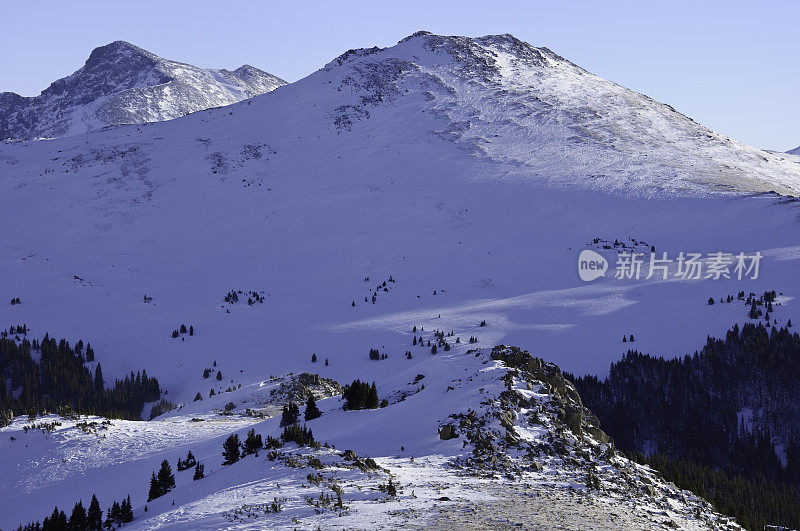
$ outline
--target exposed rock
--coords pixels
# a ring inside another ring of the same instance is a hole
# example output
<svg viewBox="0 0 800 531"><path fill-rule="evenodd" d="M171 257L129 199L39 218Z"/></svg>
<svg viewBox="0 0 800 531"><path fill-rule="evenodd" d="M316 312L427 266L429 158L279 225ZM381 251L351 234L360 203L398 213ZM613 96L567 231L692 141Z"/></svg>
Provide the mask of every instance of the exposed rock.
<svg viewBox="0 0 800 531"><path fill-rule="evenodd" d="M439 431L439 435L440 439L445 440L449 440L458 437L455 429L451 424L447 424L442 426Z"/></svg>

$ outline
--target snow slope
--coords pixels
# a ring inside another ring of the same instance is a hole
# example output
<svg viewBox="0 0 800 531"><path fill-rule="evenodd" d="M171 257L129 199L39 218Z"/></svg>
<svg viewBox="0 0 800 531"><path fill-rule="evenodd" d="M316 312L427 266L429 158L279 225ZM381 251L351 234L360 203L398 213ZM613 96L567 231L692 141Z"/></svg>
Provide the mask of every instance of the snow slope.
<svg viewBox="0 0 800 531"><path fill-rule="evenodd" d="M60 422L51 430L38 429L22 418L0 431L0 459L8 473L2 485L3 525L37 518L44 506L73 504L75 496L90 497L96 491L102 506L131 494L135 518L130 529L225 529L301 528L384 529L442 527L454 516L493 528L549 526L559 520L569 528L592 526L632 529L662 525L684 529L739 529L732 521L714 512L706 502L663 481L655 473L616 454L585 417L581 433L565 427L558 410L581 408L573 387L562 385L557 368L530 361L541 369L515 369L489 351L444 353L426 359L424 376L416 380L411 369L395 375L387 385L403 392L389 395L391 404L379 410L343 412L338 397L318 401L324 415L308 423L322 448L299 448L292 443L271 452L263 450L232 465L222 466L221 445L227 435L253 429L265 436L279 436L278 417L259 421L242 413L247 401L276 387L276 381L261 382L214 398L237 404L230 414L220 415L219 404L207 399L153 422L120 421L81 430L78 424L94 419L70 420L52 416L36 422ZM192 471L175 472L177 489L151 502L146 501L149 472L167 458L173 465L190 451L205 465L206 478L193 482ZM456 425L457 435L444 441L437 435L444 424ZM585 483L590 470L599 477L600 490L589 490ZM379 490L391 480L398 490L396 497ZM278 513L268 509L275 500L282 506ZM485 436L490 434L496 442L487 446ZM342 505L336 506L337 490L341 493ZM378 468L366 460L374 456Z"/></svg>
<svg viewBox="0 0 800 531"><path fill-rule="evenodd" d="M83 67L70 76L56 81L36 97L24 97L10 92L0 93L0 138L55 137L83 133L112 125L144 123L173 119L198 110L227 105L270 91L286 83L281 79L246 64L233 71L200 68L162 58L124 41L117 41L93 50Z"/></svg>
<svg viewBox="0 0 800 531"><path fill-rule="evenodd" d="M797 147L788 151L787 152L787 153L796 155L800 155L800 146Z"/></svg>
<svg viewBox="0 0 800 531"><path fill-rule="evenodd" d="M27 323L32 335L91 341L107 380L145 367L169 393L166 398L187 405L175 415L202 413L207 404L191 402L196 393L241 384L243 391L274 376L310 371L346 384L356 378L373 380L388 393L399 392L419 373L452 379L465 367L443 365L437 360L501 342L519 345L573 373L603 373L630 345L620 338L634 333L639 350L666 356L689 354L748 315L740 304L706 305L707 298L776 289L785 295L773 316L780 325L800 319L795 303L799 254L797 201L767 191L797 194L800 160L793 156L767 153L712 133L666 106L590 74L545 49L533 48L506 35L473 39L416 34L391 48L350 51L305 79L250 100L165 122L127 126L47 141L17 141L0 143L0 218L4 231L0 262L0 325ZM577 256L596 239L646 242L659 252L761 252L764 256L758 280L626 281L604 278L587 285L577 277ZM370 446L358 447L367 424L344 422L317 438L386 459L404 443L372 437ZM440 453L430 424L411 430L417 409L402 417L373 417L399 423L408 433L404 446L432 456ZM411 344L413 327L452 332L462 341L444 358ZM159 449L128 466L146 478L162 456ZM229 290L258 291L264 303L225 303ZM57 490L32 495L30 518L39 515ZM222 434L212 430L203 441L203 456L217 455ZM170 333L182 323L194 326L195 336L173 339ZM224 377L220 384L201 375L215 360ZM87 487L67 482L58 487L71 496ZM367 359L370 347L390 355L380 362ZM159 433L159 422L129 428ZM441 397L419 393L428 405ZM243 474L241 487L257 479ZM272 490L257 495L272 501Z"/></svg>

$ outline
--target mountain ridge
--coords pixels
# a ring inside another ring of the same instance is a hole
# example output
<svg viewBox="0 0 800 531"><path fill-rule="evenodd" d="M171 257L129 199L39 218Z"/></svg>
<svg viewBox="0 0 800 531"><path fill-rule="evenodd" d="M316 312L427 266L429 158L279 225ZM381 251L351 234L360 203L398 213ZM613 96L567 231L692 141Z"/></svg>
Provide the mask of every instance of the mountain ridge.
<svg viewBox="0 0 800 531"><path fill-rule="evenodd" d="M115 41L94 49L82 67L72 74L53 82L37 96L26 97L10 92L0 93L0 138L59 137L89 132L113 125L136 124L167 120L204 109L231 104L272 90L287 83L281 79L249 65L243 65L232 71L221 69L203 69L184 63L165 59L125 41Z"/></svg>
<svg viewBox="0 0 800 531"><path fill-rule="evenodd" d="M352 68L356 75L346 75L337 90L360 89L356 102L342 106L338 122L347 125L366 116L367 109L417 91L429 99L426 107L451 123L435 134L449 138L471 154L509 163L509 174L536 175L559 186L576 179L563 171L565 165L588 175L580 183L589 187L625 189L626 193L693 193L701 181L705 190L800 193L800 164L724 136L695 122L668 105L599 77L546 48L538 48L507 34L480 37L442 36L422 31L405 38L392 47L348 50L321 69L331 74ZM546 176L561 173L557 180Z"/></svg>

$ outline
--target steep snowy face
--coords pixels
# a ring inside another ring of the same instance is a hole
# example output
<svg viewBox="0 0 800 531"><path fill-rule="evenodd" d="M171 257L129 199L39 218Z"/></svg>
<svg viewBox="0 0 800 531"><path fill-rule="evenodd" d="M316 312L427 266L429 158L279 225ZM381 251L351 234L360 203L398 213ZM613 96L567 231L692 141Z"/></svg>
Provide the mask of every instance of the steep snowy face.
<svg viewBox="0 0 800 531"><path fill-rule="evenodd" d="M164 59L124 41L116 41L93 51L83 67L70 76L56 81L36 97L28 98L12 93L0 93L0 138L54 137L83 133L111 125L144 123L171 119L196 111L234 103L273 90L286 82L247 64L233 71L204 69Z"/></svg>
<svg viewBox="0 0 800 531"><path fill-rule="evenodd" d="M507 177L602 189L622 190L640 195L660 195L666 191L692 195L709 191L775 191L796 195L800 190L800 164L779 154L771 154L731 139L702 126L668 106L592 74L545 48L536 48L507 34L477 38L436 36L420 31L390 48L351 50L327 65L324 70L330 74L343 73L338 90L352 93L354 101L337 109L336 124L345 128L369 116L369 108L420 93L427 99L426 110L445 121L434 132L472 154L502 163Z"/></svg>
<svg viewBox="0 0 800 531"><path fill-rule="evenodd" d="M800 146L797 147L788 151L787 152L787 153L796 155L800 155Z"/></svg>

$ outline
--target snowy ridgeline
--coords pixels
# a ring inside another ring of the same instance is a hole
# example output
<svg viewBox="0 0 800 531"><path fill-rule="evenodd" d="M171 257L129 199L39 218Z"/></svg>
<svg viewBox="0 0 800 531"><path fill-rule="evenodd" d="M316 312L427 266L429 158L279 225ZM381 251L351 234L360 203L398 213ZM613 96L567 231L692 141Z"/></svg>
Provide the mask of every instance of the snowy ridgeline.
<svg viewBox="0 0 800 531"><path fill-rule="evenodd" d="M279 78L248 65L232 70L204 69L170 60L164 59L124 41L116 41L93 51L83 67L68 77L56 81L36 97L23 97L13 93L0 93L0 138L17 138L54 137L78 134L120 124L137 124L174 119L196 111L227 105L268 92L287 83Z"/></svg>
<svg viewBox="0 0 800 531"><path fill-rule="evenodd" d="M731 520L715 513L708 503L663 481L657 474L620 456L558 368L511 347L430 356L423 373L398 389L378 389L391 403L378 409L346 410L330 382L308 375L275 378L190 404L152 422L50 416L33 419L18 418L0 431L3 466L9 472L3 484L3 527L50 516L54 504L70 513L79 498L87 508L94 493L103 508L130 495L134 529L173 527L191 529L229 527L417 528L424 525L443 526L450 520L477 527L541 526L559 522L571 528L601 527L632 528L663 526L683 528L739 528ZM280 407L292 399L301 405L314 395L322 415L305 423L315 442L289 443L286 429L279 428ZM164 459L169 462L175 486L148 502L149 479ZM223 444L236 434L243 445L234 459L223 457ZM256 448L245 441L251 429L262 441ZM191 452L193 467L182 461Z"/></svg>

